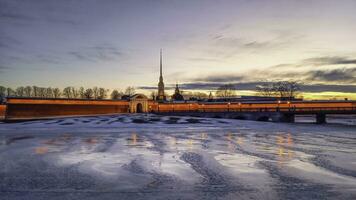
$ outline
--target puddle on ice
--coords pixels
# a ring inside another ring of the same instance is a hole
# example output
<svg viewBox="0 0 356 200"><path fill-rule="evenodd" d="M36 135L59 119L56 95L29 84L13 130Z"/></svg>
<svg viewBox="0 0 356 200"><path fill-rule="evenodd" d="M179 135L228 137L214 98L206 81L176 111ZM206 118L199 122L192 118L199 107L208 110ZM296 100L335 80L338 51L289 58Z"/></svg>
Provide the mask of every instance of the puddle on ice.
<svg viewBox="0 0 356 200"><path fill-rule="evenodd" d="M301 177L301 178L320 183L336 184L345 185L351 185L355 186L356 184L356 178L341 175L331 171L318 167L311 163L303 161L296 159L289 161L285 166L284 171L285 171L290 174L293 174L293 176Z"/></svg>
<svg viewBox="0 0 356 200"><path fill-rule="evenodd" d="M36 154L40 154L39 155L48 153L48 147L44 146L42 147L36 147L35 150L34 150Z"/></svg>
<svg viewBox="0 0 356 200"><path fill-rule="evenodd" d="M223 152L224 154L220 154L214 157L220 163L224 166L226 166L232 168L232 170L237 172L238 173L265 173L264 169L260 169L256 166L257 162L263 160L259 158L252 156L241 154L236 153L232 154L226 154ZM221 152L216 152L219 153L223 153Z"/></svg>

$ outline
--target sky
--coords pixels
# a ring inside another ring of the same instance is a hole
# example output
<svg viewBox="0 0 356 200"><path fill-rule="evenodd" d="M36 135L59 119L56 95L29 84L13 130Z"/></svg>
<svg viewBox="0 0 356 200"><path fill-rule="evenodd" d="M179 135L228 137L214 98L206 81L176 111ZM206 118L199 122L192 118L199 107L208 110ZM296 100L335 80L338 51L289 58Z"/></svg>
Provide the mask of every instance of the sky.
<svg viewBox="0 0 356 200"><path fill-rule="evenodd" d="M163 48L163 69L164 81L168 89L178 82L185 91L213 91L222 84L233 83L241 95L254 94L255 85L284 80L293 80L303 83L303 95L307 98L343 98L356 99L356 0L223 0L219 1L201 0L75 0L0 0L0 85L11 87L34 85L46 87L90 87L97 86L112 89L124 89L128 86L134 86L138 91L149 92L157 87L159 72L159 49Z"/></svg>

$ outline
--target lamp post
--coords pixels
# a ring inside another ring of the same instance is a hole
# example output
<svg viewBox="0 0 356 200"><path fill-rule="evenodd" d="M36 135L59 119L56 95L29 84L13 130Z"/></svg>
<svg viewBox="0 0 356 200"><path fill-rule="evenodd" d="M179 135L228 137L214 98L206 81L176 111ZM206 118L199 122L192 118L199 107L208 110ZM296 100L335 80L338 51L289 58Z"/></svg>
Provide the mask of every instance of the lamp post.
<svg viewBox="0 0 356 200"><path fill-rule="evenodd" d="M288 101L287 100L288 107L288 111L290 111L290 103L292 102Z"/></svg>
<svg viewBox="0 0 356 200"><path fill-rule="evenodd" d="M241 102L238 103L240 111L241 112L242 111L241 106Z"/></svg>
<svg viewBox="0 0 356 200"><path fill-rule="evenodd" d="M277 108L278 113L280 109L280 105L281 101L279 99L278 101L277 104L278 102Z"/></svg>
<svg viewBox="0 0 356 200"><path fill-rule="evenodd" d="M189 107L189 113L191 109L191 105L192 105L190 102Z"/></svg>
<svg viewBox="0 0 356 200"><path fill-rule="evenodd" d="M230 104L232 103L228 102L228 113L230 110L229 111L230 108Z"/></svg>

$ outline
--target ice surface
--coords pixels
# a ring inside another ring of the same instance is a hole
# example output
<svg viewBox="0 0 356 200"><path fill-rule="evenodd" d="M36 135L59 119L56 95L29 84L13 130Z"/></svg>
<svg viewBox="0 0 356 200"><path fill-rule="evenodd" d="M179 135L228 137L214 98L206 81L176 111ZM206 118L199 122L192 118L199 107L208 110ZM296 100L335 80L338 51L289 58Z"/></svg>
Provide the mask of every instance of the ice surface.
<svg viewBox="0 0 356 200"><path fill-rule="evenodd" d="M300 123L293 124L185 117L174 117L139 114L135 115L121 115L69 118L0 124L0 189L0 199L299 199L356 199L356 126L347 124L331 124L321 125Z"/></svg>

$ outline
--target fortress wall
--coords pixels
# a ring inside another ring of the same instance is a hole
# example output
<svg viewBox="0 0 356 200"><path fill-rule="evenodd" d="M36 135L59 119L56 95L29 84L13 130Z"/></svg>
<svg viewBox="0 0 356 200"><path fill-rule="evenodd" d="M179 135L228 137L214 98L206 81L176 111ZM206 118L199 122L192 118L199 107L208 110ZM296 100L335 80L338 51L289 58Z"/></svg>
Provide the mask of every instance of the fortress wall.
<svg viewBox="0 0 356 200"><path fill-rule="evenodd" d="M129 105L128 101L100 101L90 100L67 100L63 99L57 100L52 100L20 99L9 99L7 103L7 108L6 119L25 119L44 118L64 116L81 116L96 115L105 114L124 113L128 113Z"/></svg>
<svg viewBox="0 0 356 200"><path fill-rule="evenodd" d="M128 113L129 109L130 101L122 100L112 101L114 100L86 100L64 99L37 99L9 98L7 101L6 119L29 119L55 117L68 116L78 116L123 113ZM163 103L159 103L154 101L147 101L148 107L148 112L163 113L194 113L207 113L226 112L230 113L235 112L271 112L288 111L300 108L306 109L311 108L311 110L322 108L350 109L356 107L356 101L342 102L323 101L317 102L290 102L284 101L279 103L277 102L244 102L240 103L236 102L222 102L216 103L204 102L187 102L171 103L167 102ZM5 105L0 108L0 116L5 114Z"/></svg>
<svg viewBox="0 0 356 200"><path fill-rule="evenodd" d="M271 111L276 111L278 107L278 109L282 110L286 110L294 108L298 109L299 108L304 108L302 109L311 108L315 109L322 108L349 108L356 107L356 103L352 101L348 102L289 102L284 101L280 103L274 102L270 102L266 103L256 102L251 103L245 102L240 104L236 102L230 103L226 102L220 103L199 103L195 102L191 103L187 102L188 103L165 103L151 104L151 110L155 112L180 112L178 111L185 112L195 111L204 112L215 112L238 111L260 111L265 109L269 109Z"/></svg>
<svg viewBox="0 0 356 200"><path fill-rule="evenodd" d="M0 119L3 119L5 116L6 109L6 105L0 105Z"/></svg>

